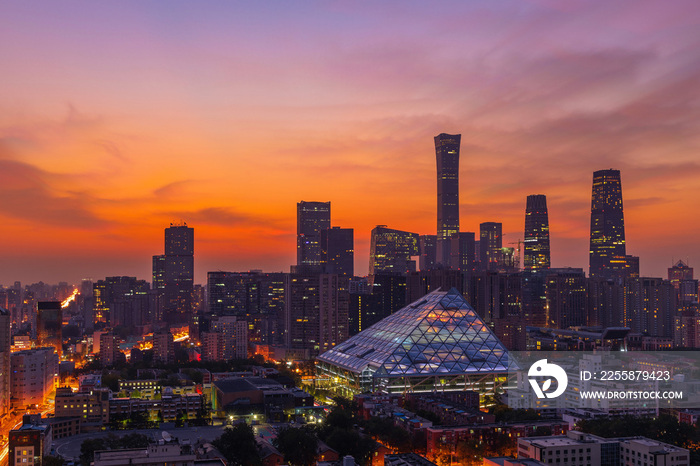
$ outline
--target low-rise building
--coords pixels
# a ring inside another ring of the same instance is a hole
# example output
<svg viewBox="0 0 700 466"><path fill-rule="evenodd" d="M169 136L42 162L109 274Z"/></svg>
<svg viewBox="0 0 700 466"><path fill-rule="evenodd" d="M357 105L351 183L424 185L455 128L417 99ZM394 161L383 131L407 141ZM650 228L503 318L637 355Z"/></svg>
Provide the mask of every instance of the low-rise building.
<svg viewBox="0 0 700 466"><path fill-rule="evenodd" d="M87 426L90 425L100 426L109 422L109 409L106 407L112 392L108 389L97 389L86 391L73 392L69 387L63 387L56 390L55 405L55 416L58 418L79 418L81 421L81 432L88 431Z"/></svg>
<svg viewBox="0 0 700 466"><path fill-rule="evenodd" d="M402 454L389 454L384 456L384 466L436 466L434 463L419 455L414 453L404 453Z"/></svg>
<svg viewBox="0 0 700 466"><path fill-rule="evenodd" d="M104 451L96 451L94 455L94 466L130 466L136 464L146 466L167 466L171 465L186 466L194 466L196 457L190 445L185 445L182 446L177 443L165 443L161 444L150 445L144 450L143 448L135 449L108 450Z"/></svg>
<svg viewBox="0 0 700 466"><path fill-rule="evenodd" d="M544 463L536 460L530 459L516 459L509 457L496 457L492 458L483 458L483 466L544 466Z"/></svg>
<svg viewBox="0 0 700 466"><path fill-rule="evenodd" d="M685 449L654 440L642 437L634 437L632 438L623 438L619 439L620 445L620 458L622 466L686 466L690 464L689 459L689 451Z"/></svg>
<svg viewBox="0 0 700 466"><path fill-rule="evenodd" d="M455 445L460 442L470 440L490 445L494 444L505 436L514 439L531 436L541 432L546 432L561 436L568 431L568 423L560 420L552 420L550 421L526 421L514 423L503 423L461 426L433 426L426 429L427 437L427 451L428 455L445 447ZM547 437L534 437L538 439Z"/></svg>
<svg viewBox="0 0 700 466"><path fill-rule="evenodd" d="M643 437L605 438L576 431L570 431L565 435L522 438L518 439L518 458L528 458L537 460L547 465L552 464L567 464L571 466L600 466L616 464L623 466L690 466L689 450Z"/></svg>
<svg viewBox="0 0 700 466"><path fill-rule="evenodd" d="M38 465L42 464L44 456L50 453L52 441L52 433L51 426L41 422L40 416L24 415L22 426L9 432L9 465Z"/></svg>

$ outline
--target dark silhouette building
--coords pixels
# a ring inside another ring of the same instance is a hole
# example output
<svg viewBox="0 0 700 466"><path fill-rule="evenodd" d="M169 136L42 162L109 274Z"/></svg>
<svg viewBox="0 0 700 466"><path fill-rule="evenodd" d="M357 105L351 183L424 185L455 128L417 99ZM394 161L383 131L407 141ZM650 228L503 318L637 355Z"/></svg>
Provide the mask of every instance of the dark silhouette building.
<svg viewBox="0 0 700 466"><path fill-rule="evenodd" d="M661 278L648 277L626 279L626 326L631 328L634 333L645 333L653 336L664 337L673 337L673 328L677 307L675 290L670 282Z"/></svg>
<svg viewBox="0 0 700 466"><path fill-rule="evenodd" d="M435 269L426 271L422 270L408 274L406 278L406 302L412 302L417 300L427 294L438 289L447 290L454 288L458 290L461 294L466 294L465 286L464 273L456 269Z"/></svg>
<svg viewBox="0 0 700 466"><path fill-rule="evenodd" d="M239 319L252 323L248 337L252 343L278 344L283 343L286 285L286 273L239 272L217 271L208 273L207 292L209 317L235 316Z"/></svg>
<svg viewBox="0 0 700 466"><path fill-rule="evenodd" d="M502 224L495 222L486 222L480 224L480 258L482 270L497 270L501 264L502 260Z"/></svg>
<svg viewBox="0 0 700 466"><path fill-rule="evenodd" d="M93 310L95 322L105 322L113 326L128 326L141 325L152 322L155 316L154 310L150 307L149 284L144 280L139 280L135 277L121 276L107 277L103 280L99 280L93 283L94 306Z"/></svg>
<svg viewBox="0 0 700 466"><path fill-rule="evenodd" d="M322 261L321 232L331 227L331 207L330 202L310 202L302 201L297 204L297 267L302 267L306 266L319 267Z"/></svg>
<svg viewBox="0 0 700 466"><path fill-rule="evenodd" d="M348 320L349 304L348 281L347 277L340 277L336 274L294 273L286 275L287 280L286 285L287 293L285 303L286 338L285 345L288 348L308 351L308 355L313 357L323 351L331 348L348 338L349 324Z"/></svg>
<svg viewBox="0 0 700 466"><path fill-rule="evenodd" d="M421 271L425 270L429 270L435 267L436 261L436 247L437 235L421 235L419 238L419 268Z"/></svg>
<svg viewBox="0 0 700 466"><path fill-rule="evenodd" d="M192 298L194 287L194 229L183 224L171 224L165 231L165 254L160 256L153 256L153 276L154 288L162 291L162 303L165 320L171 323L188 323L193 313Z"/></svg>
<svg viewBox="0 0 700 466"><path fill-rule="evenodd" d="M475 272L477 264L475 245L475 232L461 232L453 235L451 239L451 268L465 272ZM461 292L463 291L458 288Z"/></svg>
<svg viewBox="0 0 700 466"><path fill-rule="evenodd" d="M336 274L348 277L354 276L354 230L349 228L332 227L334 228L321 230L321 244L323 273L329 273Z"/></svg>
<svg viewBox="0 0 700 466"><path fill-rule="evenodd" d="M623 207L620 170L608 169L594 172L593 177L591 211L590 248L590 266L589 273L590 277L612 278L626 275L627 263L625 239Z"/></svg>
<svg viewBox="0 0 700 466"><path fill-rule="evenodd" d="M537 194L539 195L528 195L527 200L525 219L524 244L524 270L529 271L548 269L550 266L550 251L549 228L547 204L545 195Z"/></svg>
<svg viewBox="0 0 700 466"><path fill-rule="evenodd" d="M674 266L668 269L668 279L675 289L678 303L690 303L698 301L698 281L694 279L694 269L680 259Z"/></svg>
<svg viewBox="0 0 700 466"><path fill-rule="evenodd" d="M452 235L459 232L459 158L461 135L451 135L442 133L434 138L435 142L437 165L437 227L436 262L445 266L449 266L451 258L450 248Z"/></svg>
<svg viewBox="0 0 700 466"><path fill-rule="evenodd" d="M38 347L53 347L60 358L62 354L62 313L61 302L57 301L40 301L38 304L37 329Z"/></svg>
<svg viewBox="0 0 700 466"><path fill-rule="evenodd" d="M557 268L548 270L545 287L547 318L546 326L555 328L564 329L571 327L586 326L588 318L588 308L587 285L583 269L577 268Z"/></svg>

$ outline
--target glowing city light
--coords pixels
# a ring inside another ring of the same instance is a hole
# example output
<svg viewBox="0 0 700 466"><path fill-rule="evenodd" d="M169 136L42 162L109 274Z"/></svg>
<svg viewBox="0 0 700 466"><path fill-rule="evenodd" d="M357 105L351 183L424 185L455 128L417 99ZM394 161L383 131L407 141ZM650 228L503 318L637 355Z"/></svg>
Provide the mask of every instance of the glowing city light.
<svg viewBox="0 0 700 466"><path fill-rule="evenodd" d="M73 294L64 300L61 304L61 308L65 308L69 306L70 303L74 301L79 292L77 288L73 290Z"/></svg>

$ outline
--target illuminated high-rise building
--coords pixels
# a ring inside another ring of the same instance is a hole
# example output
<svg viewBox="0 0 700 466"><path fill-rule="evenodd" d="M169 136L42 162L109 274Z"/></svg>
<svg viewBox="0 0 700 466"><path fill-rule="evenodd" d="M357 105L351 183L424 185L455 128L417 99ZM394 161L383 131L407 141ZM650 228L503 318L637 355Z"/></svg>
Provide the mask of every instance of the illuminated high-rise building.
<svg viewBox="0 0 700 466"><path fill-rule="evenodd" d="M550 267L550 252L549 229L548 215L546 199L545 195L537 194L539 195L528 195L527 200L525 221L524 242L524 270L529 271L533 271L547 269Z"/></svg>
<svg viewBox="0 0 700 466"><path fill-rule="evenodd" d="M436 262L445 266L449 266L451 261L451 236L459 232L459 158L461 135L451 135L442 133L434 138L435 143L437 166L437 229Z"/></svg>
<svg viewBox="0 0 700 466"><path fill-rule="evenodd" d="M321 265L322 260L321 231L331 228L331 207L330 202L310 202L302 201L297 204L297 267L309 266L316 267Z"/></svg>
<svg viewBox="0 0 700 466"><path fill-rule="evenodd" d="M41 405L47 402L51 393L55 388L58 377L59 358L53 347L45 347L11 353L10 390L12 407L24 410L29 405Z"/></svg>
<svg viewBox="0 0 700 466"><path fill-rule="evenodd" d="M590 266L589 273L590 277L616 278L626 274L625 270L627 266L622 195L620 170L608 169L594 172L593 177L591 212L590 247Z"/></svg>
<svg viewBox="0 0 700 466"><path fill-rule="evenodd" d="M418 247L419 235L415 233L392 229L388 228L384 225L379 225L371 231L370 257L369 272L370 277L379 274L387 273L404 275L408 272L412 272L416 270L416 262L410 257L419 255Z"/></svg>
<svg viewBox="0 0 700 466"><path fill-rule="evenodd" d="M167 321L180 323L188 322L192 311L192 295L194 286L194 229L187 226L185 222L181 224L171 224L169 228L165 228L165 260L163 277L164 297L163 304Z"/></svg>

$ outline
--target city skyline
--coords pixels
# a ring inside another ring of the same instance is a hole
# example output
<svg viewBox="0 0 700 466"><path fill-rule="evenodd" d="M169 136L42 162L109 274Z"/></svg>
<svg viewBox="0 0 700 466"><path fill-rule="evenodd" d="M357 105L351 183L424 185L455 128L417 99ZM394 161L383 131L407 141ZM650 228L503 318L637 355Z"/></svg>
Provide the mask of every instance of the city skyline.
<svg viewBox="0 0 700 466"><path fill-rule="evenodd" d="M601 2L596 5L500 2L450 5L450 19L427 6L300 4L272 17L264 6L220 6L205 9L174 2L167 15L146 5L5 5L0 20L1 57L7 66L6 91L0 99L0 217L3 223L1 284L70 281L128 275L150 280L153 254L161 250L163 227L181 220L196 229L195 283L205 283L207 271L287 271L295 261L295 204L301 200L333 202L333 224L354 229L356 274L368 273L370 232L377 225L432 236L435 232L435 166L433 137L439 133L462 134L460 169L460 231L476 233L483 222L503 223L504 245L522 239L526 196L538 192L548 197L552 267L588 267L591 173L608 168L620 170L624 179L626 253L640 257L641 275L660 277L679 258L694 266L700 257L700 222L694 200L700 195L697 84L700 79L698 9L692 2L676 2L671 7L653 2Z"/></svg>

